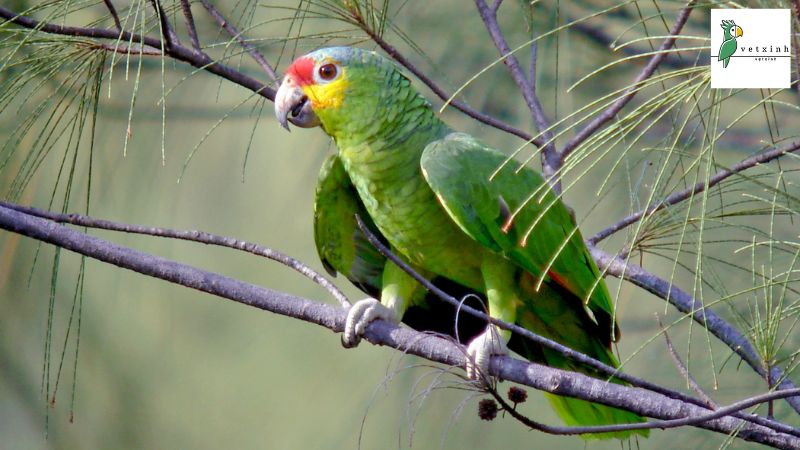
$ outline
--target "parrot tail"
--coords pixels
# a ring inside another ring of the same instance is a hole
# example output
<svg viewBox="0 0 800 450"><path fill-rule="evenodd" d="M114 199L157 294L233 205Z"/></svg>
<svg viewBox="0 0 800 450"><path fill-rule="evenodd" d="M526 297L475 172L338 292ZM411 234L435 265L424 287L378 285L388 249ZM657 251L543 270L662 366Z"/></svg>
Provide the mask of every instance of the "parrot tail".
<svg viewBox="0 0 800 450"><path fill-rule="evenodd" d="M586 321L584 312L571 306L582 302L576 298L564 298L572 295L568 291L545 283L537 292L535 288L535 278L525 275L520 285L524 304L522 311L518 310L517 321L522 326L590 356L612 367L618 367L619 363L611 348L611 329L615 329L615 336L620 335L611 317L596 314L597 323ZM640 415L613 407L578 399L551 394L546 395L557 415L569 426L589 426L643 423L647 420ZM579 363L551 349L539 346L517 336L513 336L508 344L510 349L532 361L542 363L551 367L578 372L603 380L608 378L591 367ZM636 436L648 437L649 429L617 432L582 434L583 439L626 439ZM611 379L611 383L626 384L618 380Z"/></svg>
<svg viewBox="0 0 800 450"><path fill-rule="evenodd" d="M554 410L567 426L593 426L617 424L640 423L646 421L643 417L631 412L574 398L570 398L552 394L545 394ZM649 434L649 429L607 433L595 433L579 435L585 439L629 439L635 435L647 438Z"/></svg>

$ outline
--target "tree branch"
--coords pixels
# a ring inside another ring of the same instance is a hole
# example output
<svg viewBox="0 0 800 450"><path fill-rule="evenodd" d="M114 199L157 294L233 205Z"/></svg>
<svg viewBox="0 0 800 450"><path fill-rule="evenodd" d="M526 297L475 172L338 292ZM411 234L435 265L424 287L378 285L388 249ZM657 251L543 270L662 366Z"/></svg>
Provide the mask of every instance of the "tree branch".
<svg viewBox="0 0 800 450"><path fill-rule="evenodd" d="M111 0L103 0L112 17L116 27L120 33L123 29L118 13Z"/></svg>
<svg viewBox="0 0 800 450"><path fill-rule="evenodd" d="M164 45L167 50L175 46L181 46L180 41L161 6L160 0L150 0L159 20L161 33L164 37Z"/></svg>
<svg viewBox="0 0 800 450"><path fill-rule="evenodd" d="M72 230L53 222L0 206L0 228L45 242L121 267L265 310L317 324L336 332L342 331L346 314L345 310L247 283L156 256L150 255ZM522 361L509 357L494 357L490 366L490 372L497 377L556 394L570 396L621 408L646 416L664 420L687 418L706 415L709 410L640 389L622 386L582 375ZM387 346L443 364L464 367L466 360L464 349L450 340L411 330L383 321L374 321L367 327L365 338L374 344ZM733 417L722 417L691 425L783 449L800 448L800 438L781 433L760 426L747 424Z"/></svg>
<svg viewBox="0 0 800 450"><path fill-rule="evenodd" d="M532 342L555 351L572 360L593 368L602 374L640 388L648 390L675 399L702 407L711 408L717 407L712 400L709 405L708 399L700 400L676 391L661 386L641 378L630 375L591 357L517 325L493 318L486 314L467 305L443 291L421 275L380 241L364 223L360 217L356 215L357 224L368 240L379 252L408 274L428 290L444 301L455 307L457 312L456 319L461 311L516 334ZM734 416L778 431L800 437L800 430L773 420L754 415L735 412Z"/></svg>
<svg viewBox="0 0 800 450"><path fill-rule="evenodd" d="M658 203L628 216L599 232L586 241L595 244L622 229L636 222L646 216L685 200L692 196L700 193L718 184L733 175L758 165L766 163L788 154L798 152L800 148L800 140L796 140L777 148L759 153L743 160L726 169L722 169L704 181L697 182L694 186L671 194Z"/></svg>
<svg viewBox="0 0 800 450"><path fill-rule="evenodd" d="M128 32L102 28L66 26L40 22L32 18L20 15L1 6L0 7L0 18L28 29L54 34L95 39L106 39L123 41L141 44L160 51L162 46L162 40ZM214 62L206 55L198 55L192 50L177 44L165 49L165 54L178 60L207 71L247 88L270 100L274 100L275 90L255 79L218 62Z"/></svg>
<svg viewBox="0 0 800 450"><path fill-rule="evenodd" d="M683 313L689 315L731 349L757 373L766 380L769 375L774 380L783 380L776 388L781 389L793 389L797 387L779 368L773 367L769 374L765 371L763 362L747 338L726 321L710 309L705 307L701 302L676 286L648 272L641 267L613 256L599 249L592 244L588 244L591 255L603 272L628 281L667 301ZM792 397L786 399L795 411L800 412L800 398Z"/></svg>
<svg viewBox="0 0 800 450"><path fill-rule="evenodd" d="M192 14L191 10L191 6L188 0L180 0L181 7L186 21L187 30L192 44L193 49L198 53L203 53L201 45L197 33L195 21Z"/></svg>
<svg viewBox="0 0 800 450"><path fill-rule="evenodd" d="M522 69L518 60L509 47L497 21L497 10L501 4L499 0L490 8L484 0L475 0L475 4L487 30L511 74L512 78L518 87L529 109L543 140L543 145L536 144L542 149L543 172L547 180L555 180L553 188L559 194L561 190L560 182L554 178L558 170L560 162L559 154L555 146L553 134L550 128L550 123L536 93L534 80L535 72L530 74L531 79L529 80ZM535 53L533 55L532 68L535 63Z"/></svg>
<svg viewBox="0 0 800 450"><path fill-rule="evenodd" d="M219 25L233 38L243 47L268 75L274 81L278 81L278 77L275 71L262 54L251 44L247 40L243 38L241 34L235 26L233 26L209 0L201 0L204 7Z"/></svg>
<svg viewBox="0 0 800 450"><path fill-rule="evenodd" d="M641 84L651 76L666 57L666 51L672 47L687 21L694 6L696 0L689 0L679 13L667 39L665 39L659 48L659 52L653 56L634 81L631 87L627 89L625 93L605 110L596 117L565 144L560 156L561 160L560 164L582 143L597 130L616 116L619 111L632 100L638 91Z"/></svg>
<svg viewBox="0 0 800 450"><path fill-rule="evenodd" d="M90 217L74 213L66 214L55 213L37 208L18 205L0 200L0 207L4 207L59 223L65 223L92 228L158 237L177 239L224 247L247 252L255 255L264 257L280 263L298 272L326 290L339 302L341 306L346 308L351 306L349 301L343 293L325 277L303 263L281 252L256 244L232 238L195 230L187 231L120 223Z"/></svg>

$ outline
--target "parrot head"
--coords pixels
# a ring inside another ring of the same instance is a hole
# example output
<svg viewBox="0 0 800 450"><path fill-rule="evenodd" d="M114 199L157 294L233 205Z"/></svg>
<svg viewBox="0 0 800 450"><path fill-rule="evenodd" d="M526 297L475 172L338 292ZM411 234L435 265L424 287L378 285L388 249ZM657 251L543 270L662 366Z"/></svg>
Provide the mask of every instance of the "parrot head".
<svg viewBox="0 0 800 450"><path fill-rule="evenodd" d="M743 36L743 29L735 24L733 20L722 20L721 25L724 31L724 39L726 40Z"/></svg>
<svg viewBox="0 0 800 450"><path fill-rule="evenodd" d="M419 95L410 86L410 82L391 61L373 52L351 47L332 47L317 50L296 59L288 68L275 97L275 110L277 118L281 125L288 130L288 123L305 128L320 126L331 136L347 132L354 132L353 127L371 127L378 126L402 112L399 99L406 100Z"/></svg>

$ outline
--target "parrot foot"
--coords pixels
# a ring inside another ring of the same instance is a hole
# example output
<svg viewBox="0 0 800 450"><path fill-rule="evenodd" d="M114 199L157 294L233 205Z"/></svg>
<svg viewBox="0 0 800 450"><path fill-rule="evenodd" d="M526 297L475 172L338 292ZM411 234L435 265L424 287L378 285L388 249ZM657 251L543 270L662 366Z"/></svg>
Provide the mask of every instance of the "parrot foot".
<svg viewBox="0 0 800 450"><path fill-rule="evenodd" d="M342 345L346 348L356 347L360 342L366 328L372 321L381 319L396 322L395 312L384 305L374 298L368 298L356 302L348 311L345 324L345 329L341 338Z"/></svg>
<svg viewBox="0 0 800 450"><path fill-rule="evenodd" d="M508 354L506 343L497 327L493 325L489 325L484 332L477 336L468 344L467 351L468 358L466 368L468 377L473 380L489 380L489 367L492 356L499 356Z"/></svg>

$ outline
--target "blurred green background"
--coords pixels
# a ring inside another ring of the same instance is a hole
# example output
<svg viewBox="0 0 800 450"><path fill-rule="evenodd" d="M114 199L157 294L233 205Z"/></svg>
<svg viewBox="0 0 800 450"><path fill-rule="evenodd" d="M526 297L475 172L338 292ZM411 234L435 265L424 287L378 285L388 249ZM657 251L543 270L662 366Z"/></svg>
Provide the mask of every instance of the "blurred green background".
<svg viewBox="0 0 800 450"><path fill-rule="evenodd" d="M477 417L477 396L466 390L432 388L458 379L416 358L366 344L351 351L341 348L338 336L321 328L233 303L87 259L80 318L80 347L76 354L77 314L71 322L80 257L62 251L54 280L54 247L0 231L0 449L179 448L318 449L361 448L588 448L583 439L533 433L508 417L485 423ZM166 110L165 161L162 165L161 60L145 58L129 130L128 117L138 61L133 58L126 78L124 61L118 61L112 80L104 80L91 174L90 216L122 222L207 231L258 243L285 252L320 270L311 232L313 192L318 168L333 148L321 130L282 130L272 116L272 104L258 102L244 89L172 61L165 60ZM497 57L472 4L454 1L410 2L396 15L394 23L424 47L427 58L416 54L398 38L393 41L451 91ZM641 67L641 62L613 68L567 94L566 88L583 75L619 57L586 33L571 30L540 42L539 92L550 115L561 117L602 94L622 87ZM331 303L327 293L281 265L241 253L191 243L90 230L91 235L278 290ZM685 388L660 336L654 313L667 315L666 324L680 316L662 301L626 284L619 290L620 351L629 372L674 388ZM730 352L685 320L669 331L682 356L688 356L692 372L720 404L765 390L762 381L734 358L723 365ZM591 235L637 207L636 200L621 181L600 203L591 187L602 180L615 160L611 157L585 164L593 169L565 197L583 221L584 235ZM326 42L322 39L281 42L298 31L293 11L270 2L254 8L248 35L282 71L292 58ZM525 106L501 64L477 79L466 91L466 99L475 107L525 129L531 129ZM47 156L18 201L48 208L67 144L60 142ZM725 436L689 428L654 432L638 448L715 448L727 440ZM761 115L741 123L716 157L730 163L755 150L766 132ZM547 28L606 7L602 2L542 2L533 25ZM510 152L520 141L447 109L444 117L454 126ZM514 47L529 38L528 24L514 2L507 2L500 20ZM634 6L591 22L594 27L615 38L636 21ZM69 211L85 211L89 154L79 155ZM559 423L542 396L534 391L521 410L541 422ZM197 3L194 7L203 42L225 41ZM50 295L54 296L49 381L43 378ZM630 177L648 180L648 156L633 152ZM28 110L0 113L0 133L11 133ZM343 28L330 20L305 20L302 35ZM680 3L639 4L646 16L661 7L669 24ZM697 10L687 33L707 36L706 10ZM71 17L81 23L102 17L104 11L100 2ZM249 11L236 2L218 1L219 8L235 18ZM669 276L671 262L646 257L647 268ZM8 189L21 155L0 173L0 187ZM785 136L798 132L796 117L776 117ZM655 142L673 125L659 122L642 144ZM722 272L727 284L747 283L746 274ZM347 30L331 42L352 44L360 36ZM617 449L619 442L590 442L588 449ZM690 290L694 278L679 272L674 281ZM789 221L776 224L776 233L797 233ZM345 281L336 280L353 300L362 296ZM661 20L651 22L651 35L665 34ZM245 58L242 70L266 80ZM715 355L716 378L708 361L710 352ZM183 163L203 140L185 170ZM616 238L608 246L617 249L623 240ZM718 253L730 259L729 249L721 248ZM779 405L779 419L790 415ZM123 155L125 132L131 137ZM283 2L282 6L297 8L297 2ZM645 33L636 27L629 38ZM299 2L301 11L315 5ZM739 441L732 448L750 448ZM754 101L746 94L740 104ZM56 198L64 198L61 183ZM20 146L32 145L32 136Z"/></svg>

